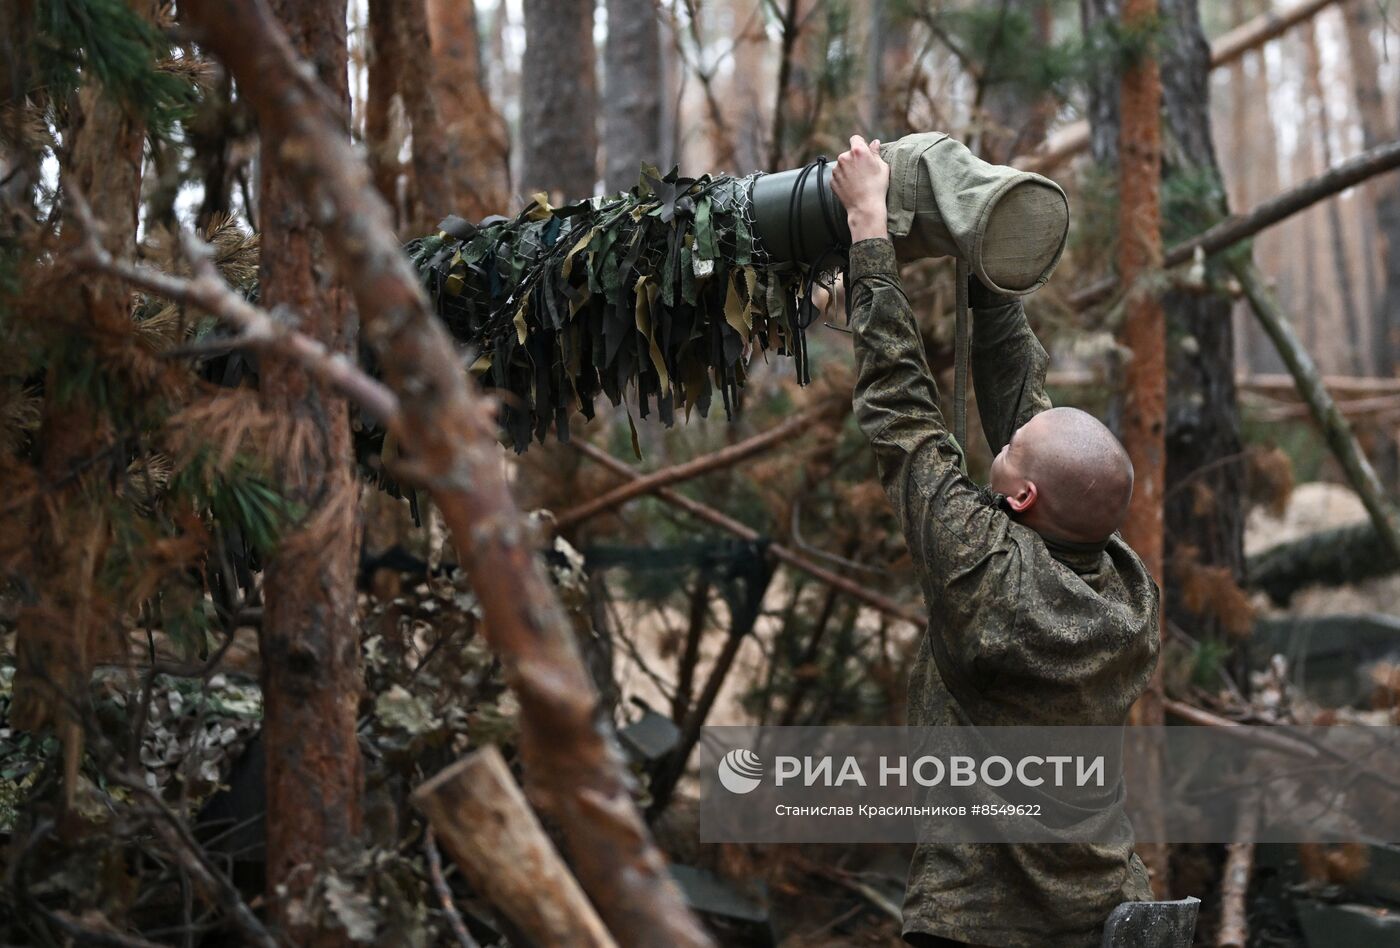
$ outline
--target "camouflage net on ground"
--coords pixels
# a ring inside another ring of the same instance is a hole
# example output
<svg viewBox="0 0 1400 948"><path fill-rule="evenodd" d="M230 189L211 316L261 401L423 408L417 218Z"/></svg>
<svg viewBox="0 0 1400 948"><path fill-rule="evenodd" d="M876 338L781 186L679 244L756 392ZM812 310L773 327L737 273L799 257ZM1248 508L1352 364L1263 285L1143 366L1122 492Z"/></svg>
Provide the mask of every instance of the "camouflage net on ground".
<svg viewBox="0 0 1400 948"><path fill-rule="evenodd" d="M649 169L631 192L553 208L541 194L513 219L490 219L480 226L449 217L438 234L411 242L408 248L440 315L457 339L474 347L479 355L471 369L483 384L505 394L502 423L517 452L526 450L532 436L542 441L552 425L561 441L568 441L568 419L575 410L591 419L595 398L602 393L616 406L634 385L639 415L648 418L653 402L663 424L672 425L677 408L707 414L717 389L728 416L737 404L750 357L756 353L792 356L799 381L809 380L804 330L814 312L802 293L809 267L771 261L756 240L749 193L756 175L686 178Z"/></svg>

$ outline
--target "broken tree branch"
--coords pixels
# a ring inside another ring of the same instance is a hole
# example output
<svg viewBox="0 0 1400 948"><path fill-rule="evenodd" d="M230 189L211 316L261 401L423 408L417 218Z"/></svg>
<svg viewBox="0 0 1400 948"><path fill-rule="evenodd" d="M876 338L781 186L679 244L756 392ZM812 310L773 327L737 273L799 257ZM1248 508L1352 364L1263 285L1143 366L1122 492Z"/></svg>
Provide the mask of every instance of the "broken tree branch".
<svg viewBox="0 0 1400 948"><path fill-rule="evenodd" d="M422 811L473 888L509 919L532 944L588 948L614 948L615 943L555 848L513 778L501 754L494 745L487 745L440 772L413 792L412 802Z"/></svg>
<svg viewBox="0 0 1400 948"><path fill-rule="evenodd" d="M1257 206L1249 212L1231 216L1194 237L1173 246L1163 254L1161 269L1169 269L1191 260L1198 249L1207 256L1215 254L1312 205L1377 175L1400 167L1400 140L1383 144L1344 161ZM1080 308L1098 303L1111 296L1120 282L1115 274L1070 295L1068 302L1073 307Z"/></svg>
<svg viewBox="0 0 1400 948"><path fill-rule="evenodd" d="M848 578L818 565L783 545L769 542L767 549L773 558L836 588L860 602L883 613L921 627L927 623L926 618ZM654 491L658 498L746 541L755 542L761 539L759 532L711 507L693 500L669 488L661 488ZM583 442L572 442L575 449L613 471L632 480L641 479L643 475L601 449Z"/></svg>
<svg viewBox="0 0 1400 948"><path fill-rule="evenodd" d="M1218 948L1246 948L1248 940L1247 895L1252 870L1255 843L1253 839L1260 809L1250 801L1242 801L1237 818L1235 841L1226 845L1227 856L1221 884L1221 913L1216 944Z"/></svg>
<svg viewBox="0 0 1400 948"><path fill-rule="evenodd" d="M561 513L556 520L556 530L563 530L617 507L638 496L654 492L660 488L691 479L721 468L729 467L748 459L800 434L830 411L824 406L820 406L792 417L771 429L740 442L684 463L668 467L627 482L600 496Z"/></svg>
<svg viewBox="0 0 1400 948"><path fill-rule="evenodd" d="M443 872L441 856L436 843L434 831L430 823L425 833L424 846L427 856L431 881L448 920L449 926L460 948L480 948L479 944L469 933L461 916L454 903Z"/></svg>
<svg viewBox="0 0 1400 948"><path fill-rule="evenodd" d="M289 178L303 187L314 225L322 233L357 306L365 340L377 355L387 386L400 398L398 433L405 461L401 472L426 488L442 515L483 609L485 634L520 702L521 754L533 798L563 830L578 877L611 931L630 945L695 946L713 943L685 902L630 795L634 784L610 731L596 713L599 701L567 618L537 557L531 533L510 493L501 459L495 404L470 385L455 346L438 320L395 234L389 208L371 183L370 172L262 0L188 0L180 9L201 42L227 66L256 115L260 132L279 143L274 155Z"/></svg>
<svg viewBox="0 0 1400 948"><path fill-rule="evenodd" d="M1324 385L1317 367L1294 333L1291 326L1251 263L1239 262L1233 269L1259 322L1274 344L1290 373L1352 488L1356 491L1383 541L1394 556L1400 557L1400 516L1388 499L1374 469L1362 451L1350 426ZM1396 142L1395 151L1400 155L1400 142Z"/></svg>
<svg viewBox="0 0 1400 948"><path fill-rule="evenodd" d="M1211 45L1210 65L1212 69L1229 64L1280 36L1298 24L1315 16L1339 0L1303 0L1282 10L1266 12L1217 38ZM1072 123L1056 132L1039 152L1016 157L1011 162L1015 167L1043 174L1086 150L1090 143L1090 127L1088 121L1080 120Z"/></svg>
<svg viewBox="0 0 1400 948"><path fill-rule="evenodd" d="M1169 714L1194 725L1223 728L1244 741L1258 746L1309 759L1316 759L1321 755L1318 749L1307 743L1290 737L1283 733L1274 734L1259 727L1252 727L1175 699L1165 698L1162 707Z"/></svg>

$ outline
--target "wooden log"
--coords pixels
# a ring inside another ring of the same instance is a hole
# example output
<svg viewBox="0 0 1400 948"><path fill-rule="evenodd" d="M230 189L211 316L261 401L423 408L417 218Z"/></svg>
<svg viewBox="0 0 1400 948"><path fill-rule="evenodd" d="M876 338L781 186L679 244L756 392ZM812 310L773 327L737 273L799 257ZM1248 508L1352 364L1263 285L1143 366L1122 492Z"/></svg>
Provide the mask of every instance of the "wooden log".
<svg viewBox="0 0 1400 948"><path fill-rule="evenodd" d="M545 946L576 946L580 948L614 948L616 944L547 835L511 774L498 748L488 744L440 772L412 792L412 803L429 819L435 834L474 888L535 944Z"/></svg>
<svg viewBox="0 0 1400 948"><path fill-rule="evenodd" d="M836 588L860 602L886 614L921 627L926 624L927 618L852 580L816 564L800 554L778 543L769 543L767 550L773 558ZM693 500L669 488L662 488L654 491L658 498L742 539L752 542L762 539L759 532L711 507ZM576 450L622 476L635 480L645 476L601 449L583 442L571 442Z"/></svg>
<svg viewBox="0 0 1400 948"><path fill-rule="evenodd" d="M1227 856L1221 884L1221 912L1216 944L1218 948L1248 948L1247 895L1252 872L1255 843L1253 839L1259 811L1258 806L1242 799L1237 817L1235 840L1226 846Z"/></svg>
<svg viewBox="0 0 1400 948"><path fill-rule="evenodd" d="M1253 265L1246 262L1234 264L1233 269L1259 322L1276 347L1347 479L1362 501L1380 536L1393 556L1400 557L1400 515L1388 499L1375 471L1361 449L1349 423L1340 411L1325 386L1314 362L1297 338L1275 299L1265 287ZM1400 154L1400 142L1396 142L1396 151Z"/></svg>

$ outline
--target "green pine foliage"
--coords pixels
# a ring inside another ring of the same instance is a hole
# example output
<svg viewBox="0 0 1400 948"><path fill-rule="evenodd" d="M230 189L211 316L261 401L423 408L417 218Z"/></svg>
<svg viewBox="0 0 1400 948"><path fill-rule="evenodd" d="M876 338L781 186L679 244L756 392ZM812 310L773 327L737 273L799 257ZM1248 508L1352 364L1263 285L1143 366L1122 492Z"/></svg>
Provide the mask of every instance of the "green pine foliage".
<svg viewBox="0 0 1400 948"><path fill-rule="evenodd" d="M171 67L169 42L160 30L136 14L124 0L38 0L34 10L36 42L33 54L36 82L51 102L76 89L86 74L95 78L106 91L143 116L154 133L167 133L175 122L188 115L198 96L190 71Z"/></svg>

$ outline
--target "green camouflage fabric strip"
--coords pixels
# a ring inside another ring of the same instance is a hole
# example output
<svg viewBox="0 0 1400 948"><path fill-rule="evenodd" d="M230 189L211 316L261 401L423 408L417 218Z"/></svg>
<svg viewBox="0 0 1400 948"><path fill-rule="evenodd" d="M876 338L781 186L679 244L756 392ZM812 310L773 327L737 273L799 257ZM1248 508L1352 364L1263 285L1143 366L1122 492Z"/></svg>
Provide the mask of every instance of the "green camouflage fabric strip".
<svg viewBox="0 0 1400 948"><path fill-rule="evenodd" d="M908 542L930 615L910 680L909 723L915 726L1120 725L1150 679L1158 655L1158 588L1138 557L1117 534L1100 550L1050 549L1037 533L1013 521L994 495L967 478L962 450L947 430L913 316L899 282L893 245L886 239L869 239L852 247L850 272L857 376L854 398L855 416L874 447L880 477ZM1132 850L1132 834L1120 813L1123 832L1110 844L920 844L911 865L904 909L904 931L1008 948L1098 945L1108 912L1121 901L1152 899L1146 869ZM973 377L979 410L993 453L998 452L1019 425L1052 405L1043 388L1048 357L1029 327L1020 300L974 293Z"/></svg>

